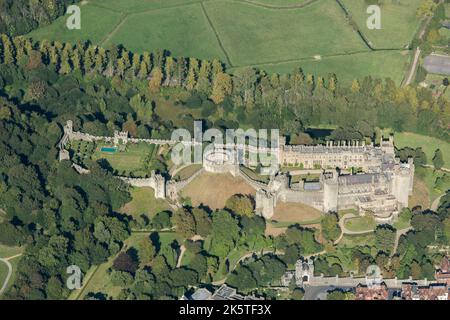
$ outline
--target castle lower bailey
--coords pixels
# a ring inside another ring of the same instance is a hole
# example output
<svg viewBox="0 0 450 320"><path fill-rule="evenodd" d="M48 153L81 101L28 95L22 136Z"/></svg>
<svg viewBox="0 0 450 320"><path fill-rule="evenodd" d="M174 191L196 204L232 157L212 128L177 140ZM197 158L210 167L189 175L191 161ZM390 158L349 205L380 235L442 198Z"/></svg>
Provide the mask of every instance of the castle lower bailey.
<svg viewBox="0 0 450 320"><path fill-rule="evenodd" d="M256 190L256 213L267 219L272 219L278 202L306 204L325 213L351 209L358 211L362 215L371 213L379 223L390 223L394 221L401 209L408 206L408 200L413 190L414 166L412 159L403 164L395 156L394 141L392 136L388 140L382 140L379 146L357 142L328 142L324 145L309 146L287 145L284 138L280 138L280 145L276 152L278 156L278 164L285 168L292 167L302 174L309 173L319 173L318 181L307 181L293 182L292 176L279 170L271 175L269 183L254 180L241 169L237 150L243 148L249 152L255 152L255 147L217 144L207 150L203 156L203 168L188 179L181 181L171 180L153 172L150 177L141 179L122 177L118 177L132 186L141 187L150 187L154 189L156 198L166 198L175 204L179 203L179 192L200 174L205 171L213 173L230 173L236 177L241 177ZM80 140L92 142L103 141L116 145L143 142L151 144L174 146L180 141L129 138L128 132L115 132L113 137L101 137L73 131L72 122L68 121L64 129L64 135L59 144L59 161L70 160L70 156L65 147L69 141ZM82 175L90 172L75 164L74 168ZM353 174L348 171L356 168L362 173ZM186 142L193 146L196 142ZM263 152L268 152L267 147Z"/></svg>

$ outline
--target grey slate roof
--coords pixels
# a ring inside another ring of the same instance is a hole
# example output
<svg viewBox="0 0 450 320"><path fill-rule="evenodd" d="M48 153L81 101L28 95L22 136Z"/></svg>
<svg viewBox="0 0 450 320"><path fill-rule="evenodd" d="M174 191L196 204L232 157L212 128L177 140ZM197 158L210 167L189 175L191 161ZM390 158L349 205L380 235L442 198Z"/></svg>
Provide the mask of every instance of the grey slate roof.
<svg viewBox="0 0 450 320"><path fill-rule="evenodd" d="M450 56L444 56L430 55L425 58L424 63L424 67L427 72L430 73L446 75L450 75Z"/></svg>

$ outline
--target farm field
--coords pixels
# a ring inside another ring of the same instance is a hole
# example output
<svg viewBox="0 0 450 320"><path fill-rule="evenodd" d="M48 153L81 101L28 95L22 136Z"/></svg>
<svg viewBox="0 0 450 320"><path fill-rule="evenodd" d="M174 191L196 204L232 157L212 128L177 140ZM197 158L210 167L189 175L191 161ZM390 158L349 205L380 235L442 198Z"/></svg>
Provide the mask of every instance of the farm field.
<svg viewBox="0 0 450 320"><path fill-rule="evenodd" d="M108 297L117 298L123 288L113 285L110 279L110 270L116 257L117 256L112 257L106 262L93 269L93 273L76 299L83 300L89 292L101 292L106 293ZM175 253L172 255L167 254L169 250L171 250L170 244L174 241L178 241L177 234L168 232L166 233L159 233L159 240L162 253L168 255L170 261L166 261L171 265L174 264L177 257ZM136 247L143 238L149 236L149 233L133 233L125 242L126 248Z"/></svg>
<svg viewBox="0 0 450 320"><path fill-rule="evenodd" d="M122 45L134 52L152 51L156 49L167 49L175 56L187 56L202 59L221 59L232 73L242 67L258 67L270 73L287 73L299 67L312 74L325 76L334 72L342 82L348 82L369 75L380 77L389 77L398 83L402 81L404 71L410 58L410 53L399 50L411 40L417 28L417 22L411 20L411 14L415 14L414 5L421 0L413 0L413 6L398 5L386 4L386 29L395 28L396 32L381 31L368 34L374 41L381 40L381 46L397 49L392 51L371 51L349 23L343 9L333 0L141 0L90 0L81 4L82 30L68 30L65 25L67 17L63 16L50 25L33 31L28 35L36 40L46 39L72 43L88 40L95 44L106 46L113 44ZM358 0L347 0L348 7L358 13L363 3ZM366 18L367 13L354 14L356 20Z"/></svg>
<svg viewBox="0 0 450 320"><path fill-rule="evenodd" d="M218 174L202 173L182 190L182 197L186 198L187 197L191 199L193 206L198 206L202 204L206 205L212 209L219 209L224 208L226 201L232 196L236 194L255 195L256 191L241 178L236 178L228 174Z"/></svg>
<svg viewBox="0 0 450 320"><path fill-rule="evenodd" d="M323 57L319 60L312 58L301 59L297 61L262 64L253 65L269 73L278 73L282 74L291 72L296 68L301 67L305 73L325 76L328 74L333 73L337 75L341 81L348 84L355 79L361 79L367 76L376 76L382 78L390 78L398 84L402 81L411 56L409 51L378 51L367 52L345 55L339 55ZM240 68L231 68L230 71L234 72Z"/></svg>
<svg viewBox="0 0 450 320"><path fill-rule="evenodd" d="M352 17L358 26L360 30L369 40L375 49L399 49L404 48L409 45L420 26L416 13L422 0L411 0L383 1L381 8L381 30L370 30L367 26L367 19L369 16L366 11L368 6L367 1L355 0L341 0L344 5L349 11Z"/></svg>

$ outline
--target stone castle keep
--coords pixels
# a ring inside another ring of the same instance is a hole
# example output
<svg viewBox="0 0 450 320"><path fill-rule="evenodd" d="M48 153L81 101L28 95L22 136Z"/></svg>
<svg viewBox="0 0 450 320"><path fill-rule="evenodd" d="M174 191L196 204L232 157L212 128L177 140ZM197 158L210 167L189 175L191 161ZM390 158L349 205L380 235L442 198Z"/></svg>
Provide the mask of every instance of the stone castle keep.
<svg viewBox="0 0 450 320"><path fill-rule="evenodd" d="M379 146L369 145L357 142L328 142L324 145L309 146L287 145L285 138L281 138L278 150L278 164L285 168L295 167L291 170L304 174L312 173L319 176L319 180L294 182L290 174L279 171L271 175L269 183L258 182L242 171L237 158L237 148L242 146L217 145L203 154L203 169L185 181L168 180L154 171L149 178L138 179L123 177L118 178L136 187L152 187L155 191L155 198L167 198L177 204L179 192L203 171L215 173L230 173L236 177L241 177L256 190L256 213L268 219L272 218L278 202L305 204L324 212L354 209L361 214L373 214L379 223L391 223L397 216L401 209L408 206L408 200L413 190L414 166L412 159L403 164L395 156L394 141L392 136L387 140L382 140ZM115 145L144 142L159 145L176 145L180 141L129 138L127 132L115 132L114 137L99 137L73 131L72 122L68 121L64 129L64 135L59 144L60 154L60 161L71 159L69 153L64 147L71 140L96 141L104 141ZM74 168L83 175L89 172L74 163ZM348 171L356 167L360 173L354 175ZM244 146L249 152L253 152L251 146ZM194 145L195 141L186 143Z"/></svg>

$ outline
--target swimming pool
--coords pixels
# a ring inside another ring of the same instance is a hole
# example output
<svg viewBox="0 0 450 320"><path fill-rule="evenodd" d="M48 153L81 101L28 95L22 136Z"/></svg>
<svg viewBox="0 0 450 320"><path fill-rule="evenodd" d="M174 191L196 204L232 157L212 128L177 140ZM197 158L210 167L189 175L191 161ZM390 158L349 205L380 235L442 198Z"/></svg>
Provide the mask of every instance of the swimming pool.
<svg viewBox="0 0 450 320"><path fill-rule="evenodd" d="M102 147L101 150L103 152L110 153L114 153L118 150L117 149L116 147Z"/></svg>

